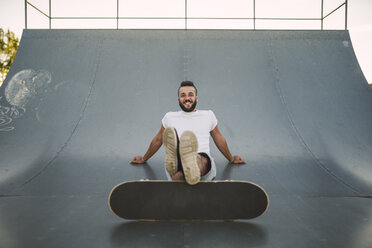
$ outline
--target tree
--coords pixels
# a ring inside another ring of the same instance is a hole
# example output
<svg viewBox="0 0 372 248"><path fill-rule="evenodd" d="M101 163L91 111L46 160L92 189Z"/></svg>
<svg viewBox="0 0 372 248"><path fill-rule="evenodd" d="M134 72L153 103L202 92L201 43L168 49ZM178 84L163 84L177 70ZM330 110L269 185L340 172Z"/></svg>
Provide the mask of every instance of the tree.
<svg viewBox="0 0 372 248"><path fill-rule="evenodd" d="M13 61L18 48L19 43L19 39L15 36L15 34L8 29L6 33L5 32L1 27L0 29L0 87L2 83L3 83Z"/></svg>

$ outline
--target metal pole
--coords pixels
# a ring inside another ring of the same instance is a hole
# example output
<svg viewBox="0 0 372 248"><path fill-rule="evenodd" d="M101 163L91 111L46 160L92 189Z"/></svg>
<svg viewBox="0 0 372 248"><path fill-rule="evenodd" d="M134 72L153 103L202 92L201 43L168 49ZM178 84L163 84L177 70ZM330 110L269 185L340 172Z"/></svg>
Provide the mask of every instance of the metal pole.
<svg viewBox="0 0 372 248"><path fill-rule="evenodd" d="M185 30L187 30L187 0L185 0Z"/></svg>
<svg viewBox="0 0 372 248"><path fill-rule="evenodd" d="M23 1L25 2L25 29L27 29L27 0Z"/></svg>
<svg viewBox="0 0 372 248"><path fill-rule="evenodd" d="M119 0L117 0L117 29L119 29Z"/></svg>
<svg viewBox="0 0 372 248"><path fill-rule="evenodd" d="M51 0L49 0L49 29L51 29L51 21L52 17L51 12Z"/></svg>
<svg viewBox="0 0 372 248"><path fill-rule="evenodd" d="M347 29L348 24L347 26L348 22L347 24L348 20L348 0L345 0L345 30L347 30Z"/></svg>
<svg viewBox="0 0 372 248"><path fill-rule="evenodd" d="M253 21L254 31L256 28L256 12L255 5L256 7L255 3L255 0L253 2Z"/></svg>
<svg viewBox="0 0 372 248"><path fill-rule="evenodd" d="M323 30L323 26L324 14L324 0L322 0L321 3L321 30Z"/></svg>

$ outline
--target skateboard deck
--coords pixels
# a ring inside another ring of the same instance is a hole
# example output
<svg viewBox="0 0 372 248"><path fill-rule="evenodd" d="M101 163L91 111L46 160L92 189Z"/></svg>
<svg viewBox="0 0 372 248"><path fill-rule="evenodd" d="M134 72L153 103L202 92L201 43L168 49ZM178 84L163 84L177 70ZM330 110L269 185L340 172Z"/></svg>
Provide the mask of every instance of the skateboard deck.
<svg viewBox="0 0 372 248"><path fill-rule="evenodd" d="M267 211L269 204L269 199L267 194L263 188L253 183L244 181L202 181L195 185L191 186L182 181L165 181L141 180L121 183L113 188L110 192L108 202L110 210L119 217L131 220L154 221L191 221L224 220L251 219L262 215Z"/></svg>

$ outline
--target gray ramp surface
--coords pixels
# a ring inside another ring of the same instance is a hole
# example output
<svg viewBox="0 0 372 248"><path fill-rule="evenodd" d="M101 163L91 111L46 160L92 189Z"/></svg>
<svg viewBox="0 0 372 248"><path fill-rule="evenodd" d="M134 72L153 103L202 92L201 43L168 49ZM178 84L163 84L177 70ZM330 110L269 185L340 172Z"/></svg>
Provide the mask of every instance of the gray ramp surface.
<svg viewBox="0 0 372 248"><path fill-rule="evenodd" d="M292 31L122 30L25 30L13 65L0 91L0 247L227 247L372 247L372 93L360 69L347 31ZM186 79L195 81L199 94L198 109L212 109L218 118L220 130L227 140L231 151L240 155L248 162L244 165L229 165L211 140L211 151L217 164L217 180L227 179L251 181L264 187L270 196L270 207L266 215L250 221L190 223L145 223L121 220L109 212L107 198L111 188L122 182L144 178L161 180L166 179L163 166L164 152L163 148L144 165L130 165L129 161L137 154L144 154L151 140L160 128L163 116L167 111L178 111L177 90L180 82Z"/></svg>

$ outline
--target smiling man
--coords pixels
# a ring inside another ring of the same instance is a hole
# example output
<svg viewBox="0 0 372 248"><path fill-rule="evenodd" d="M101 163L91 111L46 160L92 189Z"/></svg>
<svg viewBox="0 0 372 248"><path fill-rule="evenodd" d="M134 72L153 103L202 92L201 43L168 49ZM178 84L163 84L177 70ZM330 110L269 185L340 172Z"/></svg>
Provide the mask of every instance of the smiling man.
<svg viewBox="0 0 372 248"><path fill-rule="evenodd" d="M182 111L174 112L168 112L163 118L160 130L153 139L147 151L143 157L139 155L135 156L131 162L133 164L140 164L144 163L156 153L163 143L166 153L165 164L168 180L181 180L185 179L187 183L191 185L196 184L201 180L214 180L216 175L216 168L215 163L210 154L209 137L211 136L217 147L230 163L237 164L242 164L246 162L239 155L232 156L229 150L226 140L219 130L217 124L217 120L214 114L211 110L197 110L196 107L198 101L197 90L193 82L189 81L183 81L178 90L178 100Z"/></svg>

